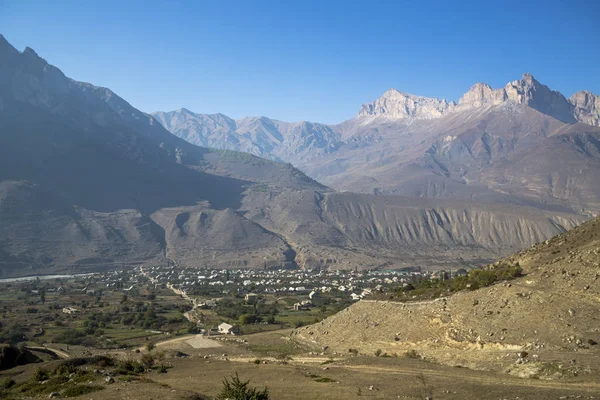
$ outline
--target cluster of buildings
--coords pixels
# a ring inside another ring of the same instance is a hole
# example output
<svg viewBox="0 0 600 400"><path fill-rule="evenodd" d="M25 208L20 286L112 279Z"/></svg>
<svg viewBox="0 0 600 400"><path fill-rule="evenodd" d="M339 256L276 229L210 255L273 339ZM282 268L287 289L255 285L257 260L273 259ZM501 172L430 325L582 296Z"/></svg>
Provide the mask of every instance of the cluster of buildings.
<svg viewBox="0 0 600 400"><path fill-rule="evenodd" d="M168 287L186 298L192 291L203 287L217 289L223 294L230 294L234 292L240 295L246 295L246 302L252 302L254 296L269 294L290 295L305 295L310 300L322 293L332 293L339 297L346 296L354 301L369 297L374 293L385 291L389 289L408 284L416 279L431 279L448 276L446 272L397 271L393 270L389 271L343 271L339 270L333 271L291 270L287 269L273 270L256 270L246 269L230 270L200 269L180 269L170 266L139 267L132 273L141 275L156 286ZM202 306L210 306L208 299Z"/></svg>

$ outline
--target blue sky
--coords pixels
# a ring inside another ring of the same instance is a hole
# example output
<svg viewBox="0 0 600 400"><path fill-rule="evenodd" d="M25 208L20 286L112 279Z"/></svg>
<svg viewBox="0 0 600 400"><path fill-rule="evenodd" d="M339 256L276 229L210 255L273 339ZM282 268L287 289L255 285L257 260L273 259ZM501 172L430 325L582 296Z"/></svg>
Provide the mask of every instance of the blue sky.
<svg viewBox="0 0 600 400"><path fill-rule="evenodd" d="M363 103L374 100L391 87L414 94L457 100L472 84L481 81L498 88L528 72L544 83L568 96L585 88L600 95L600 0L497 1L428 1L424 0L368 1L301 0L255 1L140 1L0 0L0 31L19 51L28 45L72 78L108 87L143 111L171 110L183 107L202 113L223 113L233 117L264 115L287 121L307 120L334 123L353 117Z"/></svg>

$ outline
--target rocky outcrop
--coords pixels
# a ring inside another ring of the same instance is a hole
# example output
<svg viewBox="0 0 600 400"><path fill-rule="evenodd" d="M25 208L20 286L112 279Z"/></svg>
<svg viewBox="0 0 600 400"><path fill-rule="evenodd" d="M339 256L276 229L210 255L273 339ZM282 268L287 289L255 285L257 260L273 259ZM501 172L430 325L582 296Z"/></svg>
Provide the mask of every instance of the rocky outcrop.
<svg viewBox="0 0 600 400"><path fill-rule="evenodd" d="M457 105L456 110L459 111L482 107L488 105L497 105L507 100L507 95L504 89L493 90L488 84L482 83L477 83L466 93L462 96Z"/></svg>
<svg viewBox="0 0 600 400"><path fill-rule="evenodd" d="M507 100L519 104L525 104L545 114L550 115L566 123L572 123L576 122L573 112L573 106L564 96L557 91L550 90L547 86L541 84L530 74L526 73L520 80L514 81L507 84L504 89Z"/></svg>
<svg viewBox="0 0 600 400"><path fill-rule="evenodd" d="M382 116L390 118L405 118L428 119L438 118L442 116L446 113L453 110L455 105L453 102L449 103L445 100L418 96L401 92L395 89L390 89L382 96L374 102L363 105L358 115L359 117L374 116Z"/></svg>
<svg viewBox="0 0 600 400"><path fill-rule="evenodd" d="M577 120L586 124L596 126L600 126L600 96L594 94L588 91L580 91L576 93L569 99L575 108L574 110L575 116Z"/></svg>

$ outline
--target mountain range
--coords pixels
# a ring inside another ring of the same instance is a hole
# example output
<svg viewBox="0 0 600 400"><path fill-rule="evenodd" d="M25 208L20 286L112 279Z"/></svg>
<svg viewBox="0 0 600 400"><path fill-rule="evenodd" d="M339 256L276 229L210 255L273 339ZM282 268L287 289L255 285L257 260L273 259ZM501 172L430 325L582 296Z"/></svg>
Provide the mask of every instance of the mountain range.
<svg viewBox="0 0 600 400"><path fill-rule="evenodd" d="M583 222L598 197L592 188L572 188L591 179L587 168L598 171L595 143L598 127L561 121L531 108L526 108L546 130L550 150L569 150L569 163L582 170L581 179L568 176L568 195L580 200L583 213L576 210L556 186L556 201L543 202L493 186L486 187L457 180L458 172L443 166L441 160L460 160L471 154L473 170L484 179L502 181L483 167L487 163L465 150L422 152L439 133L420 138L399 128L444 120L462 115L459 111L437 119L391 118L368 115L333 127L305 122L293 124L261 118L234 121L224 116L200 116L187 111L151 115L139 111L109 89L72 80L28 47L21 53L0 36L0 276L113 269L144 263L175 263L185 266L280 268L287 267L362 268L451 265L484 262L548 238ZM439 187L427 196L417 191L419 176L402 178L416 186L373 190L365 188L375 172L382 183L386 173L402 167L439 180ZM404 152L416 155L412 163L391 157L365 160L363 177L351 169L350 155L381 151L392 136L415 145ZM294 160L314 176L320 167L330 182L340 182L345 173L350 187L364 181L363 193L339 193L313 179L290 164L279 160ZM220 140L222 149L197 146L170 133L163 124L170 130L187 123L190 136L212 137L204 145L215 147L213 140ZM258 144L271 160L236 151L235 143ZM505 147L525 148L507 144L497 138L488 142L501 159ZM559 181L562 171L555 158L551 166ZM489 123L490 128L501 125L501 111L496 111L497 119ZM579 109L592 108L591 100L581 99ZM453 195L468 186L471 195ZM522 140L540 148L533 139ZM492 107L516 110L503 104Z"/></svg>
<svg viewBox="0 0 600 400"><path fill-rule="evenodd" d="M263 117L234 120L221 114L214 115L196 114L184 109L153 114L169 131L191 143L243 151L275 160L290 162L315 179L337 190L362 193L387 194L421 197L445 197L465 200L525 204L553 204L583 215L594 216L600 211L600 179L596 176L600 170L600 97L587 91L576 92L570 99L538 82L531 74L524 74L522 78L509 83L504 88L493 89L487 84L477 83L456 102L418 96L390 89L374 102L363 105L355 118L335 125L300 122L291 124Z"/></svg>

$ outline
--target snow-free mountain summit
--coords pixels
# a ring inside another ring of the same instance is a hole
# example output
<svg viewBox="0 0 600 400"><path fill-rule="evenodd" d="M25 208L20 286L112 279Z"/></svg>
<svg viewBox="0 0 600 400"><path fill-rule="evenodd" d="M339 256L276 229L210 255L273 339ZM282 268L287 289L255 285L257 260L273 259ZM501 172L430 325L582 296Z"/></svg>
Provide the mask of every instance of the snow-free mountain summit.
<svg viewBox="0 0 600 400"><path fill-rule="evenodd" d="M588 91L577 92L569 99L539 82L530 74L524 74L521 79L510 82L503 88L495 89L484 83L476 83L456 102L407 94L394 89L388 90L378 99L362 106L357 117L334 126L304 122L296 123L293 134L278 127L290 125L264 117L230 120L216 130L204 122L216 117L179 111L154 114L171 132L189 141L259 154L264 157L291 162L312 177L336 189L355 192L460 199L475 199L479 201L539 205L552 205L590 216L600 213L600 181L597 177L600 165L600 97Z"/></svg>

